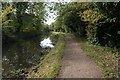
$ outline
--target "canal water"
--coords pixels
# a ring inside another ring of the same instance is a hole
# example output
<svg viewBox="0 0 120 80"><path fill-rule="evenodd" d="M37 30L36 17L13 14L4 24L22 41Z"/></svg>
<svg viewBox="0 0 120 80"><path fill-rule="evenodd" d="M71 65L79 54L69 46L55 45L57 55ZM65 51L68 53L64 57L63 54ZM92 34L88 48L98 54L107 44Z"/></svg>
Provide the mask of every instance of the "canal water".
<svg viewBox="0 0 120 80"><path fill-rule="evenodd" d="M2 51L2 74L3 78L6 78L17 77L21 75L23 76L23 75L27 74L27 70L40 63L40 59L42 58L45 53L48 53L48 51L43 49L39 46L39 44L41 40L41 38L39 37L34 37L36 38L32 38L28 40L24 40L17 42L4 45L3 44Z"/></svg>

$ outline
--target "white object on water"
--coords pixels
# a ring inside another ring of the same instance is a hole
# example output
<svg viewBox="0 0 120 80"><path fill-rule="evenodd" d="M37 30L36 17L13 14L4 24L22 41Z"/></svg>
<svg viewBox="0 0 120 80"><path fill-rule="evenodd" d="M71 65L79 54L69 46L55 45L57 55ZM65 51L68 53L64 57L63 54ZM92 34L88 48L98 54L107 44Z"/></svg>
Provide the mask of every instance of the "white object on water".
<svg viewBox="0 0 120 80"><path fill-rule="evenodd" d="M44 40L40 42L40 46L43 48L53 48L54 47L51 40L49 39L51 38L46 38L48 39L44 39Z"/></svg>

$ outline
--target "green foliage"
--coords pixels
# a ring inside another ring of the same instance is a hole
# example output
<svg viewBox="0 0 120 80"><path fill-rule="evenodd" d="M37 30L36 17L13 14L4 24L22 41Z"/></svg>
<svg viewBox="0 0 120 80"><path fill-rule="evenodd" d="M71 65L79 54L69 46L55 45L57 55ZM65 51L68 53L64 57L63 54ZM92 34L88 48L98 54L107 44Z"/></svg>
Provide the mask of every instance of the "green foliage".
<svg viewBox="0 0 120 80"><path fill-rule="evenodd" d="M53 24L51 24L52 27L54 31L59 32L65 32L65 28L67 27L64 27L64 23L63 25L61 21L57 19Z"/></svg>
<svg viewBox="0 0 120 80"><path fill-rule="evenodd" d="M99 26L97 33L98 32L99 39L99 43L103 45L105 45L103 44L107 45L111 47L115 47L120 48L120 44L119 39L120 41L120 36L118 32L120 31L120 26L119 28L120 24L119 22L120 20L120 11L119 10L120 6L120 2L114 2L110 3L105 3L97 4L98 8L98 11L105 15L107 18L108 19L103 19L99 24L100 28Z"/></svg>
<svg viewBox="0 0 120 80"><path fill-rule="evenodd" d="M41 3L34 3L30 2L32 3L26 2L18 2L8 3L4 2L3 4L2 2L2 24L3 40L4 42L2 43L10 41L7 39L14 39L12 38L17 39L15 38L19 37L23 38L21 36L23 35L24 38L25 35L24 34L31 33L29 34L28 35L29 37L30 35L33 36L35 34L41 34L43 30L43 21L45 17L44 14L45 16L45 7L44 3L40 2ZM27 34L26 36L27 38Z"/></svg>
<svg viewBox="0 0 120 80"><path fill-rule="evenodd" d="M87 29L86 28L88 39L91 43L96 44L104 45L104 46L106 45L112 47L118 47L116 48L120 47L120 43L119 42L120 38L118 33L117 33L120 29L118 26L120 25L119 22L119 20L120 16L119 18L120 11L117 11L120 6L119 2L117 3L94 3L98 6L96 8L96 5L94 9L88 9L83 12L80 16L82 16L84 21L87 21L88 22ZM115 10L117 14L116 15L114 14L115 12ZM116 16L117 15L119 16Z"/></svg>
<svg viewBox="0 0 120 80"><path fill-rule="evenodd" d="M86 31L85 30L85 24L81 19L81 18L78 13L80 9L83 9L79 7L82 7L80 6L81 4L80 5L77 3L70 3L62 4L62 3L59 5L57 6L63 6L60 8L58 8L59 13L58 14L59 16L57 18L58 21L57 22L61 25L63 25L59 28L63 28L65 31L66 32L72 32L70 31L78 33L80 36L85 36Z"/></svg>
<svg viewBox="0 0 120 80"><path fill-rule="evenodd" d="M57 25L66 25L64 26L68 31L72 31L74 33L78 33L76 34L80 36L78 37L86 37L86 35L88 40L91 44L95 44L104 46L108 45L107 46L119 48L120 46L120 34L118 33L120 30L119 25L120 27L120 9L119 11L120 6L120 2L111 2L103 3L105 2L97 3L79 3L76 2L72 3L65 3L57 4L58 15L57 20L55 23ZM55 26L54 28L56 29L62 28L62 26L58 27ZM61 7L61 8L58 7L62 6Z"/></svg>
<svg viewBox="0 0 120 80"><path fill-rule="evenodd" d="M12 4L10 4L10 5L6 7L2 14L1 16L0 14L0 19L2 19L2 24L4 27L7 27L8 23L13 20L8 20L7 17L8 14L11 13ZM7 26L5 26L5 25L6 25Z"/></svg>
<svg viewBox="0 0 120 80"><path fill-rule="evenodd" d="M88 9L84 11L82 12L84 13L80 13L80 16L82 16L83 21L87 22L86 30L87 32L87 37L90 42L96 44L98 44L98 40L99 42L98 38L97 33L98 35L97 31L99 27L99 21L107 18L102 14L101 13L96 11L97 10L92 9Z"/></svg>

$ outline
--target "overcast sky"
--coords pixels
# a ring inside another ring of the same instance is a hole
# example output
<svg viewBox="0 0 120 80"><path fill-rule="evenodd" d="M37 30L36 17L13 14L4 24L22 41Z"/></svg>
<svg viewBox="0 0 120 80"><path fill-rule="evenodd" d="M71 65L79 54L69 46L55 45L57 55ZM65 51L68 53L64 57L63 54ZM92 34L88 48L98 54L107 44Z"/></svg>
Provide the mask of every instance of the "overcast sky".
<svg viewBox="0 0 120 80"><path fill-rule="evenodd" d="M44 23L47 23L49 25L54 22L56 17L57 17L57 12L55 11L50 12L50 8L49 10L48 6L52 7L50 6L53 6L53 4L49 3L47 3L46 9L48 16L46 18L46 22Z"/></svg>
<svg viewBox="0 0 120 80"><path fill-rule="evenodd" d="M55 21L56 15L52 14L54 13L49 13L49 16L51 16L51 18L48 17L46 22L44 23L47 23L49 25Z"/></svg>

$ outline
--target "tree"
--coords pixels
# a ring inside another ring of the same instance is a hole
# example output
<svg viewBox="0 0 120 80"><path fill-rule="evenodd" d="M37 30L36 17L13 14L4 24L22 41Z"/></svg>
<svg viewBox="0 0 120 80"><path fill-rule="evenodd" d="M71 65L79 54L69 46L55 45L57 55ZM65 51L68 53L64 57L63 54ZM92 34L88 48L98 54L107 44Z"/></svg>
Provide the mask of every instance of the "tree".
<svg viewBox="0 0 120 80"><path fill-rule="evenodd" d="M2 24L3 28L2 26L3 31L2 29L3 35L3 41L8 41L8 39L10 39L15 38L16 40L16 37L22 38L23 34L24 34L24 37L28 32L28 36L27 34L26 37L31 35L32 36L36 34L36 35L42 33L43 29L42 31L43 27L43 23L45 16L45 4L41 2L39 3L34 3L30 2L32 3L26 2L14 2L10 3L4 2L3 4L2 2L2 6L3 16L2 14L3 18L2 16L3 21L2 19L3 23L2 21L3 25ZM21 37L19 37L20 35ZM7 7L8 6L10 7ZM8 27L9 26L11 27Z"/></svg>

